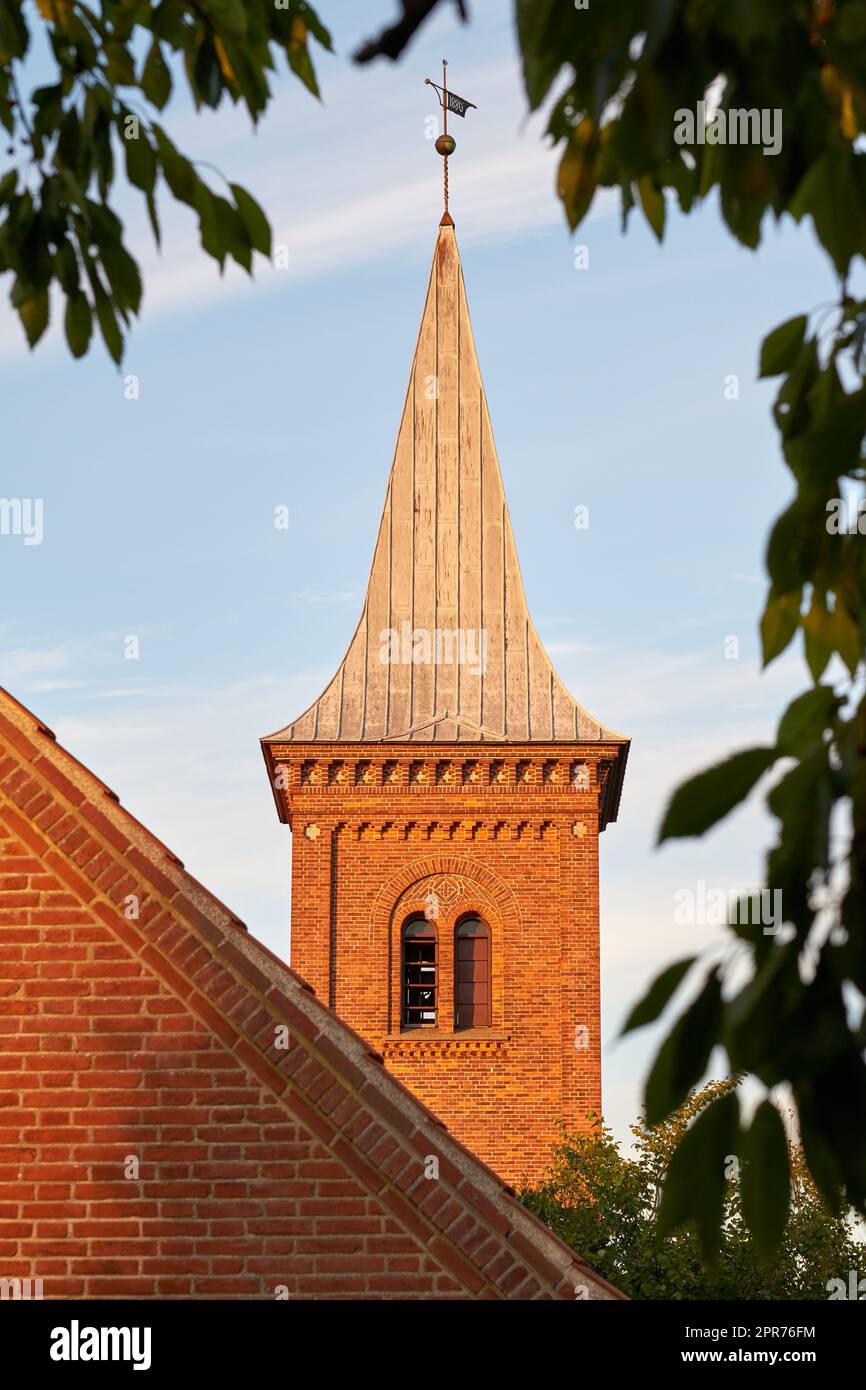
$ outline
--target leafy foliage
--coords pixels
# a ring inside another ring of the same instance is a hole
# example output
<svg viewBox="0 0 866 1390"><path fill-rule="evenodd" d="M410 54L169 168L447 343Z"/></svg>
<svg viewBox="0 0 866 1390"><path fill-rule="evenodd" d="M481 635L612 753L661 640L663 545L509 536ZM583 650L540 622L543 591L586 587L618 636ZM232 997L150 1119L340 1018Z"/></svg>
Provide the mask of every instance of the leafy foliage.
<svg viewBox="0 0 866 1390"><path fill-rule="evenodd" d="M161 239L156 197L160 179L173 197L197 214L202 248L223 267L229 256L251 273L254 251L270 256L270 232L265 216L251 195L232 182L228 197L213 191L152 115L163 111L177 82L186 86L197 107L217 108L224 97L244 105L256 123L271 100L267 76L280 50L294 73L312 93L319 94L308 45L312 37L329 50L331 39L312 8L301 0L164 0L103 0L99 5L76 0L40 0L32 15L16 0L0 0L0 121L8 135L12 166L0 175L0 272L12 273L10 297L32 348L48 328L52 286L65 296L65 330L69 348L76 358L87 352L95 322L113 359L120 362L126 331L141 305L142 285L138 268L124 243L122 223L110 205L121 160L127 180L143 194L156 243ZM25 95L23 89L27 59L37 39L45 40L55 68L54 80Z"/></svg>
<svg viewBox="0 0 866 1390"><path fill-rule="evenodd" d="M812 686L782 715L774 747L741 751L677 789L665 814L659 839L701 835L737 807L768 772L783 770L766 796L779 836L767 859L767 884L781 895L784 926L769 933L747 917L731 924L740 982L743 951L749 953L751 977L736 986L714 965L694 1003L678 1018L649 1075L645 1099L650 1120L671 1114L701 1077L713 1046L725 1047L732 1071L750 1071L769 1087L786 1080L792 1087L806 1159L823 1198L834 1210L847 1200L866 1215L866 701L866 508L845 513L843 487L863 490L866 422L866 304L849 293L848 278L854 258L866 256L866 11L866 0L629 0L581 5L555 0L514 0L526 93L532 110L548 105L548 135L561 149L557 190L572 229L587 215L599 188L619 189L624 228L638 206L660 242L673 199L685 215L716 191L729 232L745 247L758 247L768 218L809 220L839 279L838 303L819 314L805 308L767 335L760 351L760 376L781 379L773 413L796 493L771 530L767 551L769 589L760 627L765 666L782 654L801 631ZM689 1140L700 1163L689 1173L671 1165L672 1208L679 1215L686 1200L710 1244L709 1213L718 1209L718 1177L707 1169L706 1157L738 1121L735 1098ZM435 7L429 0L402 0L404 19L373 52L395 57ZM745 1204L759 1241L770 1242L779 1229L778 1196L752 1191ZM657 1017L680 982L669 970L658 979L628 1019L631 1028ZM776 1155L781 1193L787 1190L774 1120L763 1110L759 1132ZM750 139L721 140L735 113L745 112ZM759 116L764 111L782 138L767 145ZM842 853L831 855L830 818L835 823Z"/></svg>
<svg viewBox="0 0 866 1390"><path fill-rule="evenodd" d="M819 1196L799 1146L788 1141L777 1110L760 1106L748 1134L737 1141L726 1131L736 1112L736 1078L694 1092L662 1125L651 1129L643 1119L634 1125L635 1157L626 1157L598 1117L587 1134L563 1134L548 1177L536 1187L523 1189L519 1198L600 1273L633 1298L675 1300L698 1299L796 1299L827 1298L827 1282L862 1266L863 1247L854 1240L849 1214L831 1216ZM715 1256L708 1264L698 1216L686 1215L669 1207L671 1186L664 1180L677 1163L711 1164L713 1197L705 1197L707 1221L704 1228ZM781 1144L791 1187L777 1184L775 1152ZM760 1210L752 1213L751 1234L744 1213L756 1200ZM786 1198L781 1222L781 1196Z"/></svg>
<svg viewBox="0 0 866 1390"><path fill-rule="evenodd" d="M659 839L701 835L738 806L770 769L777 774L766 801L778 824L778 838L767 859L767 885L781 895L784 929L766 933L761 923L734 922L740 973L744 948L751 961L751 977L736 986L716 966L663 1045L646 1084L647 1117L655 1122L674 1111L703 1074L711 1048L721 1044L734 1071L750 1071L769 1087L786 1080L792 1088L806 1157L822 1197L835 1209L847 1201L866 1213L866 1021L866 702L862 688L866 635L866 515L846 513L840 499L864 482L866 303L849 294L848 277L854 259L866 251L866 69L866 0L749 0L749 4L629 0L579 9L550 0L516 0L529 106L551 101L548 134L563 147L557 189L572 228L586 215L599 187L619 189L624 226L637 206L661 241L670 198L686 213L716 190L729 232L747 248L759 245L767 216L809 219L841 282L837 304L821 315L803 310L767 335L760 352L760 375L781 378L773 412L795 493L770 535L767 551L769 589L761 624L764 663L777 659L801 631L812 687L795 700L780 720L775 747L741 751L678 788L665 814ZM688 1132L682 1164L671 1164L663 1214L688 1215L700 1224L708 1246L721 1202L712 1155L739 1127L735 1098L724 1098ZM757 1113L751 1144L765 1144L781 1187L745 1185L745 1213L766 1250L781 1231L781 1195L787 1190L777 1116L771 1104ZM701 104L712 87L725 122L733 110L781 112L782 147L768 154L762 141L721 143L710 134ZM637 1008L638 1022L649 1021L670 996L667 971ZM831 855L831 817L842 830L843 854Z"/></svg>

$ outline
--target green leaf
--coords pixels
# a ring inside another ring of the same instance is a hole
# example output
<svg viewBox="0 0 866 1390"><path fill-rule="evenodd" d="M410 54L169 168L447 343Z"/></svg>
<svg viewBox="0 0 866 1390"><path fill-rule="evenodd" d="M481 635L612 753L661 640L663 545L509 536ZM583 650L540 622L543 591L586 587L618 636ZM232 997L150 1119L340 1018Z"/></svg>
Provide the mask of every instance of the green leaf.
<svg viewBox="0 0 866 1390"><path fill-rule="evenodd" d="M702 835L745 799L761 776L775 761L778 755L775 749L758 747L735 754L723 762L682 784L674 793L667 808L659 834L658 844L667 839Z"/></svg>
<svg viewBox="0 0 866 1390"><path fill-rule="evenodd" d="M68 294L73 293L79 286L79 270L78 263L72 243L63 235L58 240L57 249L54 257L55 275L63 288Z"/></svg>
<svg viewBox="0 0 866 1390"><path fill-rule="evenodd" d="M664 165L661 171L661 180L664 187L672 187L676 192L681 212L687 213L691 210L696 194L696 170L691 168L679 156Z"/></svg>
<svg viewBox="0 0 866 1390"><path fill-rule="evenodd" d="M104 44L104 52L107 59L106 75L111 86L122 85L135 85L135 73L133 61L125 45L117 41L109 40Z"/></svg>
<svg viewBox="0 0 866 1390"><path fill-rule="evenodd" d="M769 1086L778 1081L776 1056L780 1027L788 1028L803 994L803 985L798 973L796 944L771 945L752 976L738 993L725 1004L723 1038L732 1068L737 1072L752 1071Z"/></svg>
<svg viewBox="0 0 866 1390"><path fill-rule="evenodd" d="M814 1080L806 1079L792 1087L797 1108L803 1152L811 1175L829 1211L835 1215L840 1214L843 1208L842 1195L843 1181L840 1167L830 1137L823 1132L821 1115L817 1100L819 1087Z"/></svg>
<svg viewBox="0 0 866 1390"><path fill-rule="evenodd" d="M852 148L829 146L822 155L807 167L807 171L789 204L789 210L797 220L807 214L812 216L818 238L830 256L840 276L846 275L853 256L860 251L864 243L864 217L857 163L859 157Z"/></svg>
<svg viewBox="0 0 866 1390"><path fill-rule="evenodd" d="M146 97L160 110L164 108L171 94L172 84L171 74L163 57L160 44L157 38L153 38L141 75L140 85Z"/></svg>
<svg viewBox="0 0 866 1390"><path fill-rule="evenodd" d="M719 1039L723 1013L721 988L717 973L713 972L708 978L701 992L681 1016L660 1048L646 1083L645 1092L646 1121L650 1126L658 1124L677 1108L705 1073L713 1047Z"/></svg>
<svg viewBox="0 0 866 1390"><path fill-rule="evenodd" d="M739 1108L736 1094L730 1093L712 1103L699 1114L674 1152L665 1179L658 1219L659 1234L664 1235L690 1221L694 1222L704 1259L711 1262L718 1252L723 1211L727 1167L730 1159L735 1156L739 1138Z"/></svg>
<svg viewBox="0 0 866 1390"><path fill-rule="evenodd" d="M560 163L557 178L557 191L563 203L570 227L574 230L588 211L596 190L596 171L595 164L599 146L598 136L592 121L586 116L573 132Z"/></svg>
<svg viewBox="0 0 866 1390"><path fill-rule="evenodd" d="M139 126L137 138L125 138L122 124L118 123L125 154L127 177L134 186L148 193L153 190L157 174L156 156L144 130Z"/></svg>
<svg viewBox="0 0 866 1390"><path fill-rule="evenodd" d="M55 166L63 165L75 173L81 172L79 168L79 157L83 141L78 115L74 108L70 108L66 113L61 124L55 155Z"/></svg>
<svg viewBox="0 0 866 1390"><path fill-rule="evenodd" d="M105 241L99 243L100 257L117 305L122 309L130 308L134 313L139 310L142 293L142 283L136 262L119 242Z"/></svg>
<svg viewBox="0 0 866 1390"><path fill-rule="evenodd" d="M46 329L49 321L49 301L47 289L43 289L31 295L18 304L18 313L25 330L29 346L33 348L42 336Z"/></svg>
<svg viewBox="0 0 866 1390"><path fill-rule="evenodd" d="M265 214L252 196L239 185L232 183L230 188L235 200L236 207L245 228L252 247L268 258L271 254L271 230Z"/></svg>
<svg viewBox="0 0 866 1390"><path fill-rule="evenodd" d="M185 204L195 207L199 181L191 164L176 148L160 126L153 124L153 130L156 140L159 157L165 179L173 196Z"/></svg>
<svg viewBox="0 0 866 1390"><path fill-rule="evenodd" d="M742 1169L741 1178L741 1198L743 1215L750 1229L759 1258L766 1263L775 1255L784 1235L790 1208L791 1185L787 1138L781 1118L776 1108L768 1099L758 1107L741 1146Z"/></svg>
<svg viewBox="0 0 866 1390"><path fill-rule="evenodd" d="M86 211L92 225L94 233L93 239L97 241L119 241L123 231L123 225L115 213L105 204L87 200Z"/></svg>
<svg viewBox="0 0 866 1390"><path fill-rule="evenodd" d="M831 1063L808 1081L795 1088L804 1151L811 1171L829 1205L844 1187L846 1200L862 1211L866 1206L866 1127L859 1121L866 1111L866 1065L849 1034L848 1042Z"/></svg>
<svg viewBox="0 0 866 1390"><path fill-rule="evenodd" d="M832 636L827 623L828 613L825 595L814 589L809 611L802 620L805 655L810 672L816 682L820 680L833 654Z"/></svg>
<svg viewBox="0 0 866 1390"><path fill-rule="evenodd" d="M220 28L233 38L242 39L247 35L248 29L247 18L244 4L239 0L209 0L209 8L217 21Z"/></svg>
<svg viewBox="0 0 866 1390"><path fill-rule="evenodd" d="M697 958L690 957L673 964L667 968L657 977L644 996L633 1008L622 1028L620 1036L654 1021L658 1018Z"/></svg>
<svg viewBox="0 0 866 1390"><path fill-rule="evenodd" d="M861 449L866 429L866 389L862 388L848 392L844 389L836 366L833 362L824 369L809 390L805 403L803 428L786 433L784 445L785 459L804 489L809 487L820 493L823 511L822 526L826 535L826 499L830 488L834 486L839 475L857 469L861 463Z"/></svg>
<svg viewBox="0 0 866 1390"><path fill-rule="evenodd" d="M781 384L773 409L777 426L784 439L795 436L809 424L808 395L818 378L820 371L816 339L806 340L792 369Z"/></svg>
<svg viewBox="0 0 866 1390"><path fill-rule="evenodd" d="M154 33L174 48L181 49L184 45L187 34L187 29L183 7L177 0L163 0L163 2L155 6L149 21Z"/></svg>
<svg viewBox="0 0 866 1390"><path fill-rule="evenodd" d="M227 199L212 194L221 230L223 243L228 253L249 273L251 272L252 250L244 224L236 208Z"/></svg>
<svg viewBox="0 0 866 1390"><path fill-rule="evenodd" d="M764 668L786 649L796 633L800 620L800 610L802 589L792 592L778 594L771 590L761 621L760 628L763 656Z"/></svg>
<svg viewBox="0 0 866 1390"><path fill-rule="evenodd" d="M561 0L516 0L516 18L523 63L523 74L527 97L531 110L537 109L547 94L562 64L562 58L554 46L546 41L552 15Z"/></svg>
<svg viewBox="0 0 866 1390"><path fill-rule="evenodd" d="M759 377L764 378L774 376L789 372L793 368L803 343L808 323L808 316L803 314L789 320L775 328L764 340L761 349Z"/></svg>
<svg viewBox="0 0 866 1390"><path fill-rule="evenodd" d="M210 38L206 38L200 43L193 66L193 72L196 90L202 101L211 108L218 105L222 89L222 77L217 53L214 45Z"/></svg>
<svg viewBox="0 0 866 1390"><path fill-rule="evenodd" d="M152 192L146 192L146 199L149 218L157 247L161 246L161 238L159 222L156 207L155 199Z"/></svg>
<svg viewBox="0 0 866 1390"><path fill-rule="evenodd" d="M94 153L98 176L98 185L100 196L104 203L108 199L114 175L114 162L111 143L111 121L101 110L95 126L91 143Z"/></svg>
<svg viewBox="0 0 866 1390"><path fill-rule="evenodd" d="M822 743L814 746L768 793L767 801L770 811L781 821L779 841L768 856L767 881L783 895L785 920L792 922L803 932L807 931L814 918L811 882L816 869L827 869L829 861L830 818L838 792L838 778L829 770L829 747Z"/></svg>
<svg viewBox="0 0 866 1390"><path fill-rule="evenodd" d="M779 725L777 740L777 746L781 752L797 755L808 752L813 745L823 742L823 735L840 703L832 687L828 686L818 686L795 699L788 707Z"/></svg>
<svg viewBox="0 0 866 1390"><path fill-rule="evenodd" d="M328 50L332 50L332 39L329 31L322 23L308 2L303 4L303 15L304 21L309 31L321 46Z"/></svg>
<svg viewBox="0 0 866 1390"><path fill-rule="evenodd" d="M65 329L67 341L74 357L79 359L86 353L92 334L92 316L89 303L84 293L79 291L70 295L67 301L65 317Z"/></svg>
<svg viewBox="0 0 866 1390"><path fill-rule="evenodd" d="M202 181L198 181L195 194L195 205L199 214L199 226L202 248L218 261L222 271L227 250L223 222L220 216L217 201L209 188Z"/></svg>
<svg viewBox="0 0 866 1390"><path fill-rule="evenodd" d="M790 506L776 520L768 540L766 558L767 569L777 596L801 590L804 583L811 579L817 557L819 539L826 534L826 515L824 499L816 494L800 491Z"/></svg>
<svg viewBox="0 0 866 1390"><path fill-rule="evenodd" d="M289 43L286 52L290 68L314 96L319 97L320 93L311 58L306 43L294 40Z"/></svg>
<svg viewBox="0 0 866 1390"><path fill-rule="evenodd" d="M95 303L97 319L104 342L113 360L119 365L122 358L123 350L123 340L118 326L113 307L109 298L103 290L95 290Z"/></svg>
<svg viewBox="0 0 866 1390"><path fill-rule="evenodd" d="M235 84L242 95L253 120L256 121L259 115L266 107L270 98L270 94L264 70L251 61L243 47L227 38L223 43L224 53Z"/></svg>
<svg viewBox="0 0 866 1390"><path fill-rule="evenodd" d="M637 181L638 191L642 209L651 228L659 242L663 241L665 222L665 201L664 196L650 176L644 176Z"/></svg>
<svg viewBox="0 0 866 1390"><path fill-rule="evenodd" d="M824 629L832 644L834 650L838 652L853 677L860 662L863 658L864 650L860 627L838 596L834 608L828 612Z"/></svg>
<svg viewBox="0 0 866 1390"><path fill-rule="evenodd" d="M25 56L29 45L29 31L22 12L23 7L19 4L9 4L4 1L0 6L0 51L12 58L21 58Z"/></svg>
<svg viewBox="0 0 866 1390"><path fill-rule="evenodd" d="M62 106L63 88L61 83L58 83L39 88L32 93L32 101L36 110L34 118L34 129L47 136L58 126L62 118Z"/></svg>

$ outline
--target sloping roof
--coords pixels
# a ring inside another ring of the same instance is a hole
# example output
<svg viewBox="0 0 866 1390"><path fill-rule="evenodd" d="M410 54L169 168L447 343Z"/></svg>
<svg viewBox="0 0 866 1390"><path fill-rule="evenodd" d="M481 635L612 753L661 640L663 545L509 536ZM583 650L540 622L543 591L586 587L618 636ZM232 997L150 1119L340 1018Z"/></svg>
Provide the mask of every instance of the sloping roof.
<svg viewBox="0 0 866 1390"><path fill-rule="evenodd" d="M234 1059L272 1092L277 1102L326 1147L461 1286L467 1298L573 1298L579 1285L590 1300L623 1297L516 1201L498 1177L447 1133L442 1123L383 1067L381 1058L317 998L301 978L248 933L236 916L187 872L179 859L122 807L107 786L56 743L53 733L8 693L0 689L0 819L99 921L106 924L231 1051ZM439 1158L439 1182L432 1183L419 1176L419 1155ZM276 1050L274 1029L283 1023L291 1033L291 1051ZM123 906L132 892L140 901L139 919L129 921Z"/></svg>
<svg viewBox="0 0 866 1390"><path fill-rule="evenodd" d="M425 304L367 589L359 623L338 671L320 697L302 715L263 741L536 741L626 741L602 726L575 701L553 668L529 615L472 332L454 226L442 225L435 248Z"/></svg>

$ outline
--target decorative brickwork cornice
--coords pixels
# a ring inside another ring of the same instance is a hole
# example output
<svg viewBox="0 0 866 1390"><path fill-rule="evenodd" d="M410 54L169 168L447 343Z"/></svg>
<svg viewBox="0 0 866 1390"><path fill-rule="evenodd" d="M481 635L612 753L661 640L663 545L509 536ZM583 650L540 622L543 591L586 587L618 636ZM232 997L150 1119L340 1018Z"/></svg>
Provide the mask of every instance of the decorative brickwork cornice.
<svg viewBox="0 0 866 1390"><path fill-rule="evenodd" d="M382 1041L382 1050L385 1060L397 1058L427 1059L435 1061L452 1056L463 1060L474 1057L488 1060L507 1056L509 1039L507 1034L497 1037L484 1037L475 1032L470 1037L453 1034L436 1037L425 1031L412 1034L390 1035Z"/></svg>
<svg viewBox="0 0 866 1390"><path fill-rule="evenodd" d="M459 816L462 810L482 812L481 824L488 824L493 806L501 814L503 796L514 803L515 812L598 813L600 831L616 814L626 752L618 745L517 745L507 748L484 746L472 749L442 745L426 756L415 746L388 746L372 751L369 745L328 745L271 743L262 746L280 818L291 825L296 812L354 819L372 814L381 825L409 796L413 807L434 809L447 799L450 811Z"/></svg>

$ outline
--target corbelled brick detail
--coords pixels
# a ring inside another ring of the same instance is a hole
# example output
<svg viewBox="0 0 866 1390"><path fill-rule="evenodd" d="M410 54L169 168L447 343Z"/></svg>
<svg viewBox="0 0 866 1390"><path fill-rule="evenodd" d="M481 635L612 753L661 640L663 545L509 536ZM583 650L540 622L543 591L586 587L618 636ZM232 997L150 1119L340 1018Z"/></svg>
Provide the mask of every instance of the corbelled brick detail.
<svg viewBox="0 0 866 1390"><path fill-rule="evenodd" d="M117 804L111 792L55 743L50 732L4 692L0 694L0 1192L0 1278L42 1278L46 1297L273 1297L606 1298L619 1296L516 1202L493 1173L460 1145L298 975L250 937L235 916L187 874L179 860ZM318 840L303 838L314 855Z"/></svg>

